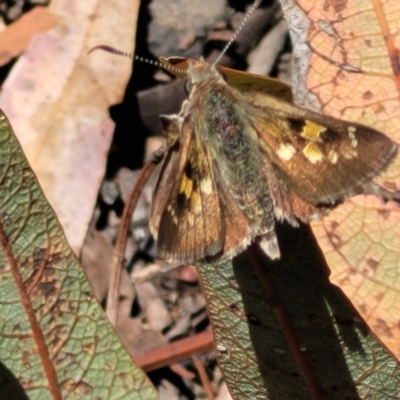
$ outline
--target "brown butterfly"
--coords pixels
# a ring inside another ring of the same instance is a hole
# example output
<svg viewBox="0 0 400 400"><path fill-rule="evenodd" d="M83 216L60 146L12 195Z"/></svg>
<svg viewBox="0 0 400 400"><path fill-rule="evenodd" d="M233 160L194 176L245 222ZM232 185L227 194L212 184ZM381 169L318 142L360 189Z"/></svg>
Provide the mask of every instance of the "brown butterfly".
<svg viewBox="0 0 400 400"><path fill-rule="evenodd" d="M369 127L328 117L299 107L267 94L263 78L249 74L237 77L232 70L220 69L203 61L187 60L187 76L192 87L189 98L183 102L180 114L161 117L168 149L159 176L155 191L151 214L150 229L157 242L160 256L168 260L190 263L209 258L229 259L242 251L255 240L272 260L279 258L280 252L275 232L275 220L286 221L298 227L298 220L306 222L319 217L349 196L362 192L365 185L388 166L397 153L397 145L385 135Z"/></svg>

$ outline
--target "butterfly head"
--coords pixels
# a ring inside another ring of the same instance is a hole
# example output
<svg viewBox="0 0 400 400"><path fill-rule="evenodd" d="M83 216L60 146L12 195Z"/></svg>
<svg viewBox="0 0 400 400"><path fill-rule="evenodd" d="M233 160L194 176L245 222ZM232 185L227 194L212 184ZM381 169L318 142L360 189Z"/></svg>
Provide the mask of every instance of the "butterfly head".
<svg viewBox="0 0 400 400"><path fill-rule="evenodd" d="M202 82L210 82L211 80L224 81L224 80L221 74L214 65L208 63L202 58L198 61L192 60L188 60L189 64L187 72L188 79L193 87Z"/></svg>

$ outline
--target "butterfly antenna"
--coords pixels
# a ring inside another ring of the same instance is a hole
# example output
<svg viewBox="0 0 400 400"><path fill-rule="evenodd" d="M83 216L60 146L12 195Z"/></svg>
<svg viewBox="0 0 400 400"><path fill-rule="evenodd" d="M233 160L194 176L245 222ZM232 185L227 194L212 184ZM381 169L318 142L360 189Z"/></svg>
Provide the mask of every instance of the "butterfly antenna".
<svg viewBox="0 0 400 400"><path fill-rule="evenodd" d="M217 65L218 63L229 48L236 39L240 33L242 29L247 23L249 19L254 12L259 6L260 5L262 0L256 0L251 7L250 7L243 20L239 27L237 28L232 37L225 46L221 53L213 64L213 66Z"/></svg>
<svg viewBox="0 0 400 400"><path fill-rule="evenodd" d="M181 69L169 64L164 64L160 62L155 60L149 59L136 55L134 56L130 53L125 52L110 46L106 45L99 45L92 48L88 53L89 54L95 50L99 49L110 53L126 57L134 60L152 65L161 68L170 72L180 74L187 75L187 71Z"/></svg>

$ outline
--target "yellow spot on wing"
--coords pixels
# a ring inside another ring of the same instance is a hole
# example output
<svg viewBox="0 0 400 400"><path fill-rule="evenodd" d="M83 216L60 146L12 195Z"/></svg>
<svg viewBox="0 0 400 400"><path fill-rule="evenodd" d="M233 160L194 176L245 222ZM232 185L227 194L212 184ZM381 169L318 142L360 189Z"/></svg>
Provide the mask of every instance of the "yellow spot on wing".
<svg viewBox="0 0 400 400"><path fill-rule="evenodd" d="M319 148L313 143L309 143L303 148L303 153L308 160L312 163L315 164L323 160L323 155Z"/></svg>
<svg viewBox="0 0 400 400"><path fill-rule="evenodd" d="M195 192L192 192L191 197L191 203L192 209L195 214L199 214L202 210L202 208L201 199L199 194Z"/></svg>
<svg viewBox="0 0 400 400"><path fill-rule="evenodd" d="M193 180L190 179L184 174L182 179L180 189L180 193L186 194L185 195L188 200L190 196L191 196L193 187Z"/></svg>
<svg viewBox="0 0 400 400"><path fill-rule="evenodd" d="M314 142L322 142L322 140L320 137L321 134L326 131L327 128L323 126L308 120L307 119L301 133L301 136L305 138Z"/></svg>

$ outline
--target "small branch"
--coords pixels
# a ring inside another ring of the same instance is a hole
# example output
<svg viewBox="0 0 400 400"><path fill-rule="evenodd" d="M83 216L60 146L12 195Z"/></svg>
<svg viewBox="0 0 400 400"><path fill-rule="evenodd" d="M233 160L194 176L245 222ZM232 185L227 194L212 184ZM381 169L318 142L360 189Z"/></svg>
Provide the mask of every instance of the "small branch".
<svg viewBox="0 0 400 400"><path fill-rule="evenodd" d="M192 357L192 359L197 370L204 389L208 400L215 400L214 392L213 392L211 384L206 372L205 368L203 364L198 357Z"/></svg>
<svg viewBox="0 0 400 400"><path fill-rule="evenodd" d="M136 364L146 372L148 372L163 367L181 362L191 357L196 354L205 353L213 350L214 346L213 338L213 334L211 330L196 335L173 342L152 351L150 351L142 355L136 355L133 357Z"/></svg>
<svg viewBox="0 0 400 400"><path fill-rule="evenodd" d="M164 149L161 149L153 154L153 158L147 162L145 164L129 196L128 202L125 206L118 231L113 257L107 302L106 313L113 326L115 326L118 318L118 304L120 289L121 272L124 265L125 252L132 216L143 189L158 164L164 156Z"/></svg>

